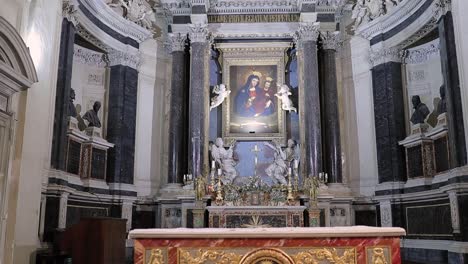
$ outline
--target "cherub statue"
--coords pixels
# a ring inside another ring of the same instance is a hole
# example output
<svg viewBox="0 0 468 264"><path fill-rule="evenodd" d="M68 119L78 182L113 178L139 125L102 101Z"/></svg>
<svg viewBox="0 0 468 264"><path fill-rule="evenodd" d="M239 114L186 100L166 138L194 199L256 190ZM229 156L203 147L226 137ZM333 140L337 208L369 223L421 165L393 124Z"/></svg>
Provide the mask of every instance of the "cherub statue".
<svg viewBox="0 0 468 264"><path fill-rule="evenodd" d="M222 104L226 97L228 97L231 92L230 90L227 90L225 85L223 84L219 84L221 85L216 85L213 90L214 93L218 95L214 97L211 100L210 111L215 108Z"/></svg>
<svg viewBox="0 0 468 264"><path fill-rule="evenodd" d="M236 163L233 158L235 143L234 141L231 146L226 150L224 147L224 143L222 138L216 138L216 144L211 145L211 153L212 157L222 170L224 176L222 180L224 184L231 184L237 176L237 172L235 168Z"/></svg>
<svg viewBox="0 0 468 264"><path fill-rule="evenodd" d="M297 112L297 109L294 107L292 102L289 96L292 95L288 86L284 84L282 85L278 85L278 92L274 95L279 98L281 102L283 110L291 112L292 111Z"/></svg>
<svg viewBox="0 0 468 264"><path fill-rule="evenodd" d="M274 162L268 166L265 170L266 174L272 179L276 181L276 182L280 184L287 185L286 176L288 170L288 166L286 163L287 154L284 152L279 144L274 145L270 143L266 142L264 144L268 147L275 151L274 156Z"/></svg>

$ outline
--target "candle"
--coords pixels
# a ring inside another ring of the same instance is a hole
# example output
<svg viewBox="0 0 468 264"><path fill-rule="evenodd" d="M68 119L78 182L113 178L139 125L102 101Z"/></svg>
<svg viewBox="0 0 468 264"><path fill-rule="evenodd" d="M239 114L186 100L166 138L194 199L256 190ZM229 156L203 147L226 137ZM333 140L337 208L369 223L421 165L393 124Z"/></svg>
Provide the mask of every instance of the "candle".
<svg viewBox="0 0 468 264"><path fill-rule="evenodd" d="M291 175L292 171L292 169L290 167L288 170L288 174Z"/></svg>
<svg viewBox="0 0 468 264"><path fill-rule="evenodd" d="M328 175L329 174L325 173L325 182L328 182Z"/></svg>
<svg viewBox="0 0 468 264"><path fill-rule="evenodd" d="M298 167L299 160L298 162L298 160L294 160L294 168L297 169Z"/></svg>
<svg viewBox="0 0 468 264"><path fill-rule="evenodd" d="M221 176L222 174L222 169L218 169L218 176Z"/></svg>
<svg viewBox="0 0 468 264"><path fill-rule="evenodd" d="M211 166L213 170L215 167L215 162L216 161L212 160L212 166Z"/></svg>

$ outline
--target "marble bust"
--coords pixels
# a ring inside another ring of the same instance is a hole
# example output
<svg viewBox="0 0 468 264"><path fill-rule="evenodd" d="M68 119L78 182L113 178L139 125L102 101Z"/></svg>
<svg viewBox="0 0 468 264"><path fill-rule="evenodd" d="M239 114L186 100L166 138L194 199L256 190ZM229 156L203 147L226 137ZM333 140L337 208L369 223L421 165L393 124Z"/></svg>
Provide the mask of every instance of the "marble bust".
<svg viewBox="0 0 468 264"><path fill-rule="evenodd" d="M101 123L98 115L98 111L99 111L101 107L101 103L98 101L96 101L93 106L93 109L88 110L83 116L83 118L86 122L87 120L87 126L90 127L95 127L99 128L101 127Z"/></svg>
<svg viewBox="0 0 468 264"><path fill-rule="evenodd" d="M438 104L437 109L437 114L439 115L447 112L446 99L446 92L445 85L442 85L440 88L440 95L441 99Z"/></svg>
<svg viewBox="0 0 468 264"><path fill-rule="evenodd" d="M423 103L422 103L419 95L416 95L412 97L412 102L414 110L410 120L414 125L418 124L422 124L424 123L427 116L429 115L430 111L427 106Z"/></svg>
<svg viewBox="0 0 468 264"><path fill-rule="evenodd" d="M77 116L77 112L75 106L74 107L74 102L76 95L74 89L71 89L70 92L68 108L68 116L75 117Z"/></svg>

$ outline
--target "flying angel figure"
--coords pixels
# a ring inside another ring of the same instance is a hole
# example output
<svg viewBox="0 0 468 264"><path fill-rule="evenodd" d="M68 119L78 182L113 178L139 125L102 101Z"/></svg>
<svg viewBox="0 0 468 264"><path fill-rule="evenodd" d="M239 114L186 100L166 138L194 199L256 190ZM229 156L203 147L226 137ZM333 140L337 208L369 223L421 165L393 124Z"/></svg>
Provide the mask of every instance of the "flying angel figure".
<svg viewBox="0 0 468 264"><path fill-rule="evenodd" d="M223 84L219 84L221 85L216 85L213 90L214 93L218 95L214 97L211 100L210 111L218 106L222 104L225 99L231 92L230 90L227 90L225 85Z"/></svg>
<svg viewBox="0 0 468 264"><path fill-rule="evenodd" d="M283 84L284 85L278 85L278 89L279 91L274 95L280 99L282 107L283 110L291 112L292 111L297 112L297 110L293 105L293 104L292 100L288 97L293 94L291 93L289 88L287 85Z"/></svg>

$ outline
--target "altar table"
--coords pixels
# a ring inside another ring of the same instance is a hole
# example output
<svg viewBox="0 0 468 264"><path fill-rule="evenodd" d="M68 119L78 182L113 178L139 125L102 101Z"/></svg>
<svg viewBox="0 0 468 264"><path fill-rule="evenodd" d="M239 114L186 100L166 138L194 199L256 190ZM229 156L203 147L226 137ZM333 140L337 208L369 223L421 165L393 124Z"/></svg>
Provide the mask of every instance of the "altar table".
<svg viewBox="0 0 468 264"><path fill-rule="evenodd" d="M129 238L134 239L134 264L196 264L200 263L253 264L310 264L314 263L323 264L327 263L342 264L400 264L400 237L405 235L405 230L401 228L383 228L359 226L352 227L288 228L251 228L229 229L215 228L193 229L180 228L176 229L138 229L130 231Z"/></svg>

